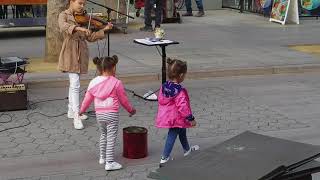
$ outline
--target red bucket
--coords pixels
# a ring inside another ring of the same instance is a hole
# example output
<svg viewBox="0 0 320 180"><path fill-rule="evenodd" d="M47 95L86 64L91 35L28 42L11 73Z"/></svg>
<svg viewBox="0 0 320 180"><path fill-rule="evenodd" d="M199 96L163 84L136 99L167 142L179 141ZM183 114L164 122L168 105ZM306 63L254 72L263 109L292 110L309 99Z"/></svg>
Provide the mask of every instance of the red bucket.
<svg viewBox="0 0 320 180"><path fill-rule="evenodd" d="M135 126L131 126L129 127L123 128L123 156L130 159L137 159L146 157L148 153L147 136L148 131L146 128L142 127Z"/></svg>

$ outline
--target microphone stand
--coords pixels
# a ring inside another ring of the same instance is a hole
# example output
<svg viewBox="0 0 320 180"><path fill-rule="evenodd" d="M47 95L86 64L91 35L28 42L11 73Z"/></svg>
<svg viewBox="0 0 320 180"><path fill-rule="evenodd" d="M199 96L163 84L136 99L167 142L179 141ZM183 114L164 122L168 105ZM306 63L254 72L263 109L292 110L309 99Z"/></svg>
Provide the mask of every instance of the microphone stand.
<svg viewBox="0 0 320 180"><path fill-rule="evenodd" d="M124 14L113 9L101 4L95 2L91 0L86 0L89 2L93 4L97 5L106 9L107 9L107 18L109 23L111 22L110 15L110 14L112 11L127 17L133 19L135 18L129 15L125 14ZM107 42L108 46L108 56L110 56L110 33L108 30L107 35L107 36L108 41L107 39L108 44Z"/></svg>

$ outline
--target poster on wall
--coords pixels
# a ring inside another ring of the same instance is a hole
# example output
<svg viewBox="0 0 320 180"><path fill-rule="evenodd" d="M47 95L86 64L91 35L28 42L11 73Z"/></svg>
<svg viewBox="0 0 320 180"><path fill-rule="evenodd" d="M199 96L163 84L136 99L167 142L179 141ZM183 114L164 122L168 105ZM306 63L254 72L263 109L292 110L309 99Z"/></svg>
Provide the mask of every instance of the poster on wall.
<svg viewBox="0 0 320 180"><path fill-rule="evenodd" d="M256 5L256 6L258 9L259 10L263 11L263 14L268 15L270 15L272 4L272 0L257 0L255 1Z"/></svg>
<svg viewBox="0 0 320 180"><path fill-rule="evenodd" d="M270 18L270 21L281 23L283 26L286 22L290 22L294 23L299 24L299 18L298 5L297 0L274 0L272 7Z"/></svg>
<svg viewBox="0 0 320 180"><path fill-rule="evenodd" d="M298 1L300 2L300 10L301 10L300 12L302 16L320 16L320 0L302 0Z"/></svg>

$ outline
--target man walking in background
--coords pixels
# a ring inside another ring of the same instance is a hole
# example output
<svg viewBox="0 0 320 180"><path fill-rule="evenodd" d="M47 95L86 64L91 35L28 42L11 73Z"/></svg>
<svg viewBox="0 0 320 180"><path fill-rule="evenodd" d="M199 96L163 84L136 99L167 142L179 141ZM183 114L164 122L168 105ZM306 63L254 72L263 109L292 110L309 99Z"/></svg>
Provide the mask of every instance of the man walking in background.
<svg viewBox="0 0 320 180"><path fill-rule="evenodd" d="M200 17L204 16L205 13L204 12L203 4L202 0L195 0L197 5L198 10L199 10L197 14L195 15L196 17ZM181 15L183 16L193 16L192 9L192 5L191 0L185 0L185 3L187 12L184 14Z"/></svg>
<svg viewBox="0 0 320 180"><path fill-rule="evenodd" d="M144 11L145 26L139 29L142 31L146 31L149 32L153 31L152 22L151 12L155 5L155 28L160 28L162 12L162 1L164 0L145 0L145 13Z"/></svg>

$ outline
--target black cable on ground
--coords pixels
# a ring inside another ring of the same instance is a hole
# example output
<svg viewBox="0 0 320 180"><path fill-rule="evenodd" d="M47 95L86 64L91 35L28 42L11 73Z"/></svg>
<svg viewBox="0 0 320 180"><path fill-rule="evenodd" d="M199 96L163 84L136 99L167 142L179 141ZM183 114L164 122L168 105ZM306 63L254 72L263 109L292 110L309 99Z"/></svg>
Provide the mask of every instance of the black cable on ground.
<svg viewBox="0 0 320 180"><path fill-rule="evenodd" d="M55 99L42 100L40 101L34 102L30 104L29 105L29 106L33 106L33 105L45 102L57 101L62 100L67 100L68 98L69 97L65 97L67 98Z"/></svg>
<svg viewBox="0 0 320 180"><path fill-rule="evenodd" d="M13 127L2 129L4 130L0 130L0 133L8 130L19 128L27 126L31 124L31 120L30 122L28 115L26 119L27 121L27 123L23 125ZM12 122L12 119L11 120Z"/></svg>
<svg viewBox="0 0 320 180"><path fill-rule="evenodd" d="M13 119L13 117L12 116L8 114L2 113L0 116L0 118L4 116L8 116L10 120L8 121L0 121L0 123L10 123Z"/></svg>
<svg viewBox="0 0 320 180"><path fill-rule="evenodd" d="M125 88L125 90L133 94L133 95L138 97L144 100L149 101L158 101L155 99L146 99L149 97L153 94L159 91L159 89L154 92L152 90L153 93L148 94L146 97L144 97L140 95L135 93L135 91L128 89Z"/></svg>
<svg viewBox="0 0 320 180"><path fill-rule="evenodd" d="M27 113L26 121L27 119L27 123L25 124L13 127L7 128L0 130L0 132L3 132L9 130L23 127L27 126L31 124L30 116L34 114L39 114L46 117L50 118L59 117L64 115L67 113L64 113L56 115L49 115L39 112L32 112L28 114ZM64 100L68 98L62 98L60 99L52 99L44 100L36 102L34 102L30 104L28 104L28 107L31 108L27 111L31 111L35 109L35 108L31 107L33 106L40 103L49 102L53 101ZM4 116L8 116L10 120L8 120L10 121L0 122L1 124L8 123L12 122L13 120L13 116L5 113L2 113L0 116L0 118Z"/></svg>

